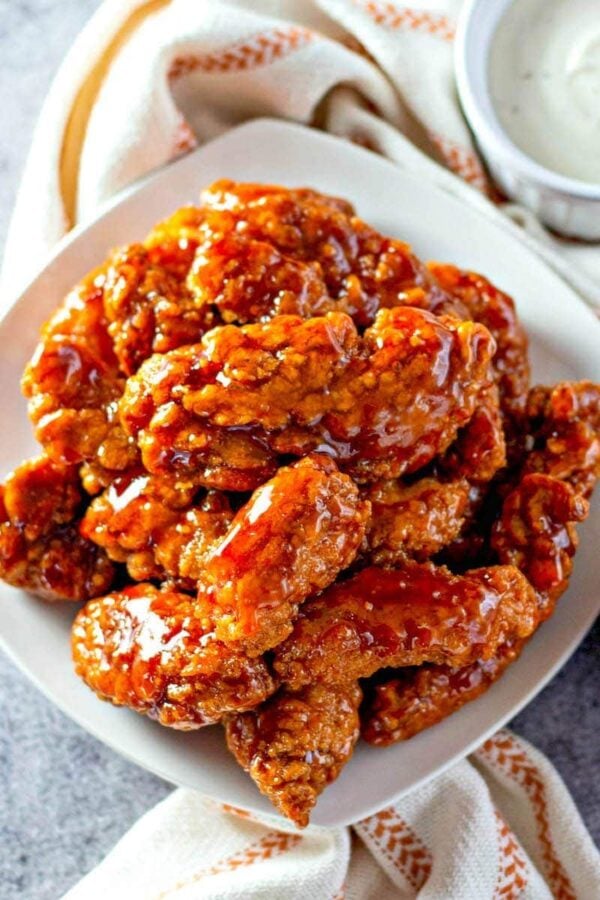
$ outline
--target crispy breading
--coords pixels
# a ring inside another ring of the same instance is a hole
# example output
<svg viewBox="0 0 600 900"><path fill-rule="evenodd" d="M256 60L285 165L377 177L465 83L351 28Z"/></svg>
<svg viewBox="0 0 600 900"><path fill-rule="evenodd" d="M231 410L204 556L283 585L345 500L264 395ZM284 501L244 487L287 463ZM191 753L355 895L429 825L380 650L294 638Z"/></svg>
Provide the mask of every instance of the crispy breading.
<svg viewBox="0 0 600 900"><path fill-rule="evenodd" d="M525 454L523 472L547 474L568 482L583 496L589 497L600 474L600 386L587 381L574 382L562 382L552 387L534 387L529 394L527 404L527 424Z"/></svg>
<svg viewBox="0 0 600 900"><path fill-rule="evenodd" d="M505 293L496 287L485 277L475 272L465 271L446 263L430 262L427 267L445 291L463 304L472 319L485 325L496 341L496 350L493 361L493 367L500 394L501 408L508 418L519 417L523 411L529 386L530 370L528 356L528 340L524 329L517 316L514 301Z"/></svg>
<svg viewBox="0 0 600 900"><path fill-rule="evenodd" d="M333 686L315 683L295 692L283 688L255 710L230 716L226 718L226 735L229 748L235 757L277 809L301 827L306 826L319 794L336 778L350 758L359 735L358 707L362 696L358 683Z"/></svg>
<svg viewBox="0 0 600 900"><path fill-rule="evenodd" d="M551 614L558 599L567 587L573 564L572 560L578 544L575 524L587 518L588 502L575 492L569 483L542 474L527 474L505 498L500 517L494 526L491 537L491 545L502 563L517 566L526 576L538 595L540 608L543 619Z"/></svg>
<svg viewBox="0 0 600 900"><path fill-rule="evenodd" d="M110 589L115 575L114 567L103 550L80 534L79 521L84 501L76 467L57 463L43 455L23 463L12 472L0 488L0 577L9 583L34 593L49 602L86 600Z"/></svg>
<svg viewBox="0 0 600 900"><path fill-rule="evenodd" d="M218 320L210 308L202 308L187 288L184 279L161 263L156 250L149 249L140 244L134 244L115 251L109 259L103 290L104 309L108 324L108 330L121 371L127 375L135 373L142 362L155 352L165 352L187 344L196 343Z"/></svg>
<svg viewBox="0 0 600 900"><path fill-rule="evenodd" d="M262 324L216 328L199 344L149 358L128 382L120 406L121 419L128 433L136 437L148 471L181 473L209 486L245 491L268 478L282 454L300 456L322 447L338 461L342 469L360 481L372 481L416 470L446 450L474 413L481 390L488 384L488 366L494 343L483 326L442 319L417 309L401 307L380 311L373 326L360 338L350 318L340 312L308 320L284 315Z"/></svg>
<svg viewBox="0 0 600 900"><path fill-rule="evenodd" d="M281 642L290 633L297 608L308 596L325 588L353 561L364 536L370 504L360 499L358 490L349 477L340 473L334 461L324 454L312 454L291 466L280 468L275 476L255 492L245 506L237 513L224 537L213 548L204 562L199 595L210 607L217 637L235 646L240 645L253 654L263 652Z"/></svg>
<svg viewBox="0 0 600 900"><path fill-rule="evenodd" d="M78 613L72 628L72 649L76 672L100 698L147 715L164 725L182 730L191 730L220 720L224 713L252 708L266 699L275 689L275 683L263 658L250 659L241 651L226 647L206 630L202 614L195 600L189 595L169 590L159 590L151 584L141 583L91 601Z"/></svg>
<svg viewBox="0 0 600 900"><path fill-rule="evenodd" d="M517 659L525 642L518 641L501 645L490 659L478 660L468 666L460 668L443 665L428 665L400 670L382 680L375 679L365 689L365 700L361 708L361 735L370 745L385 746L409 738L440 721L483 694L504 672L509 665Z"/></svg>
<svg viewBox="0 0 600 900"><path fill-rule="evenodd" d="M398 565L410 559L425 561L458 537L463 526L469 501L469 484L464 478L445 483L434 477L425 477L407 485L400 480L378 482L363 489L362 496L370 502L372 511L369 520L366 538L365 554L375 565Z"/></svg>
<svg viewBox="0 0 600 900"><path fill-rule="evenodd" d="M217 491L198 492L194 485L165 477L151 475L142 469L135 469L115 478L105 490L91 502L82 519L81 533L105 549L111 559L126 564L130 576L137 581L154 580L163 581L167 579L182 588L195 590L206 556L214 543L225 534L233 515L227 496Z"/></svg>
<svg viewBox="0 0 600 900"><path fill-rule="evenodd" d="M576 525L587 516L588 505L584 498L576 494L570 484L550 476L538 474L525 474L504 500L500 516L493 529L491 543L501 563L515 565L524 573L534 589L537 597L539 623L551 615L559 598L567 589L577 546ZM371 743L383 746L409 737L434 724L483 694L519 655L527 639L520 639L501 645L490 659L478 659L468 666L428 665L399 672L383 680L375 680L367 692L361 715L363 737ZM583 471L577 466L578 477Z"/></svg>
<svg viewBox="0 0 600 900"><path fill-rule="evenodd" d="M403 241L384 236L356 216L351 205L345 201L307 189L292 190L274 185L242 184L222 179L201 193L207 232L218 240L222 235L241 234L245 240L260 242L265 253L265 245L270 245L274 252L266 266L267 280L251 278L252 287L258 284L260 314L273 314L267 309L271 298L277 302L269 281L274 284L282 277L289 278L293 270L292 261L310 264L321 277L300 301L287 296L285 306L293 312L308 316L322 313L328 305L323 286L338 310L348 313L359 327L370 326L380 308L406 304L419 306L434 311L454 312L456 304L442 289L437 281ZM219 297L220 289L227 287L229 273L226 264L210 296ZM214 251L210 239L204 252L215 258L208 271L213 272L218 262L219 247ZM233 270L242 280L237 285L248 288L239 266ZM249 321L247 312L237 321ZM240 301L236 297L236 311L240 311ZM200 261L200 275L206 274Z"/></svg>
<svg viewBox="0 0 600 900"><path fill-rule="evenodd" d="M370 676L380 668L419 665L426 662L460 667L493 656L499 646L505 642L527 637L538 623L538 607L535 591L515 566L498 566L469 571L460 577L432 564L412 564L398 570L368 568L346 581L339 582L301 608L290 637L275 650L275 671L293 689L317 680L326 683L341 683Z"/></svg>
<svg viewBox="0 0 600 900"><path fill-rule="evenodd" d="M114 471L127 469L137 457L136 443L124 434L117 417L117 404L126 381L118 366L103 306L104 271L100 269L87 276L68 296L43 329L40 342L23 376L22 386L25 396L29 398L29 415L35 427L35 434L49 456L57 462L68 464L96 459L102 467Z"/></svg>

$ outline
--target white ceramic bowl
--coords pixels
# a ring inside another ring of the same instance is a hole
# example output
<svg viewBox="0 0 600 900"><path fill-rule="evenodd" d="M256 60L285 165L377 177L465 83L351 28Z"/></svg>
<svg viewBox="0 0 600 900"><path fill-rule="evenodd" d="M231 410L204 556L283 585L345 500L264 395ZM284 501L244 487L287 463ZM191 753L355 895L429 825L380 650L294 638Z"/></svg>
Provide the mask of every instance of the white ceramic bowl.
<svg viewBox="0 0 600 900"><path fill-rule="evenodd" d="M589 240L600 240L600 186L573 179L549 170L532 159L513 143L501 126L493 108L488 87L488 68L491 44L496 29L503 14L512 3L520 0L466 0L459 20L455 44L455 64L458 92L463 109L493 179L507 195L532 210L540 220L561 234Z"/></svg>
<svg viewBox="0 0 600 900"><path fill-rule="evenodd" d="M182 204L197 201L199 189L219 177L308 186L349 198L363 217L388 234L408 239L421 257L446 260L481 271L517 298L519 311L530 336L535 380L544 382L587 377L600 382L600 322L562 280L512 234L445 191L352 144L300 126L265 120L239 127L131 188L87 227L68 235L46 266L0 322L0 388L0 477L35 449L19 384L20 374L35 345L40 325L78 279L105 257L108 247L141 239L154 223ZM324 792L311 819L317 825L342 826L372 813L428 780L471 751L522 708L562 665L590 626L599 608L600 556L600 506L598 502L582 530L572 585L551 620L544 624L519 659L488 693L441 723L410 740L382 750L361 743L339 779ZM122 754L173 783L190 786L224 802L263 813L273 810L227 751L218 725L187 734L166 729L132 712L101 702L73 673L69 648L69 631L74 612L72 605L48 606L22 591L0 584L0 644L46 694L82 726Z"/></svg>

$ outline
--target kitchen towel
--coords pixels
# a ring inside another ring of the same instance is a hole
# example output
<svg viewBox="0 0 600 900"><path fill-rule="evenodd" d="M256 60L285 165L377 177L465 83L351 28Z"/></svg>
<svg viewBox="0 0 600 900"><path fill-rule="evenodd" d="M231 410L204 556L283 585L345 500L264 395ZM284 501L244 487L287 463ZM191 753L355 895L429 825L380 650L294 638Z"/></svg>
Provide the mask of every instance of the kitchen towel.
<svg viewBox="0 0 600 900"><path fill-rule="evenodd" d="M596 900L600 881L599 857L560 778L549 762L528 743L503 730L486 742L476 753L401 800L349 828L328 829L310 826L302 833L273 816L257 817L213 802L190 790L178 789L137 822L101 864L64 897L68 900L243 900L444 900Z"/></svg>
<svg viewBox="0 0 600 900"><path fill-rule="evenodd" d="M105 0L67 55L52 86L39 119L9 232L3 268L3 306L22 287L53 245L73 226L97 214L98 206L139 177L243 121L258 116L279 116L320 127L362 144L451 191L520 235L591 303L600 308L600 251L597 246L553 239L528 211L510 204L499 204L480 162L458 103L453 73L453 41L461 0L413 0L411 6L376 0Z"/></svg>
<svg viewBox="0 0 600 900"><path fill-rule="evenodd" d="M278 116L324 129L358 143L460 196L527 242L568 280L587 302L600 306L600 249L554 239L526 211L500 201L482 166L457 103L451 54L460 0L414 1L411 5L361 0L105 0L66 57L42 110L12 221L3 270L4 301L22 287L52 247L72 226L94 217L100 205L141 176L253 116ZM505 730L487 741L477 753L394 805L347 829L308 828L301 834L275 817L255 818L181 789L141 819L101 864L67 895L69 899L182 897L187 898L362 898L413 897L441 900L486 900L490 898L595 898L600 880L600 859L561 780L543 755Z"/></svg>

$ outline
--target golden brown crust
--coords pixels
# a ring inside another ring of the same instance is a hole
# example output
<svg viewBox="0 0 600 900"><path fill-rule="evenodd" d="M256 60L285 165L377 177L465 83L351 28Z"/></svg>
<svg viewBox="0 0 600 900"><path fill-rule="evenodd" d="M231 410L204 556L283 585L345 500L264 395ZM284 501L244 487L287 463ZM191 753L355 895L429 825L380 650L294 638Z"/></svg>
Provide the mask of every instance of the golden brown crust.
<svg viewBox="0 0 600 900"><path fill-rule="evenodd" d="M330 297L322 277L320 267L316 262L303 262L284 255L270 242L251 238L237 231L223 232L213 231L199 248L188 276L187 283L199 307L207 310L216 309L223 322L244 324L264 320L277 315L297 315L308 318L339 309L344 312L345 302L337 302Z"/></svg>
<svg viewBox="0 0 600 900"><path fill-rule="evenodd" d="M515 565L525 574L537 593L542 617L550 615L558 599L567 587L578 542L575 525L587 518L588 504L568 483L547 475L527 474L504 500L500 517L494 527L491 538L491 545L502 563Z"/></svg>
<svg viewBox="0 0 600 900"><path fill-rule="evenodd" d="M411 484L404 483L400 480L380 482L365 487L361 495L370 502L372 510L367 531L365 553L372 563L378 565L399 565L408 560L424 561L441 550L457 538L462 529L469 503L469 483L464 479L444 483L433 477L425 477Z"/></svg>
<svg viewBox="0 0 600 900"><path fill-rule="evenodd" d="M513 300L479 273L464 271L450 264L431 262L427 267L445 291L463 304L472 319L485 325L496 341L496 350L493 361L495 376L500 392L501 408L508 418L519 417L523 412L529 385L530 371L528 357L528 343L525 331L517 316Z"/></svg>
<svg viewBox="0 0 600 900"><path fill-rule="evenodd" d="M441 721L465 705L481 696L504 672L509 665L517 659L524 645L524 640L501 645L492 658L476 661L468 666L460 668L430 665L400 670L392 676L380 681L375 680L365 688L365 700L361 709L361 736L369 743L378 746L387 746L398 741L405 740Z"/></svg>
<svg viewBox="0 0 600 900"><path fill-rule="evenodd" d="M126 564L130 576L136 581L168 579L182 588L192 590L197 587L206 555L214 543L225 534L233 516L227 496L215 491L197 493L194 485L166 477L152 476L139 467L113 479L107 488L91 502L82 520L81 531L83 535L105 549L111 559Z"/></svg>
<svg viewBox="0 0 600 900"><path fill-rule="evenodd" d="M289 467L281 467L273 478L255 492L249 501L235 516L228 531L207 556L202 575L200 595L210 606L218 637L234 646L241 645L252 654L263 652L281 642L290 633L297 608L307 597L327 587L353 560L363 539L370 505L361 500L357 489L349 477L340 473L333 460L323 454L313 454Z"/></svg>
<svg viewBox="0 0 600 900"><path fill-rule="evenodd" d="M35 427L36 437L53 460L65 464L73 464L88 460L97 460L105 468L115 471L128 468L138 455L135 443L124 434L117 417L117 403L123 391L124 379L119 370L103 307L104 270L100 269L92 273L73 290L42 330L41 340L23 376L22 386L25 396L29 398L29 415Z"/></svg>
<svg viewBox="0 0 600 900"><path fill-rule="evenodd" d="M215 317L210 308L202 308L195 300L182 278L161 263L156 251L135 243L115 251L110 259L103 287L103 304L108 326L108 330L121 371L126 375L134 374L142 362L154 353L163 353L183 345L195 343L215 324Z"/></svg>
<svg viewBox="0 0 600 900"><path fill-rule="evenodd" d="M553 387L536 387L531 390L527 402L527 424L525 454L523 473L541 473L566 481L579 493L589 498L600 475L600 386L587 381L576 382L562 382Z"/></svg>
<svg viewBox="0 0 600 900"><path fill-rule="evenodd" d="M252 708L266 699L275 689L275 683L263 658L250 660L242 652L227 648L208 631L201 607L188 595L167 590L160 591L150 584L139 584L89 602L77 615L72 630L72 649L76 672L100 698L147 715L164 725L183 730L190 730L218 721L224 713Z"/></svg>
<svg viewBox="0 0 600 900"><path fill-rule="evenodd" d="M444 551L444 555L454 562L472 560L472 566L476 565L482 538L480 514L492 480L506 464L506 446L497 385L491 384L481 392L475 412L445 453L434 462L418 480L389 480L365 486L361 492L373 505L363 554L376 565L398 565L407 560L423 561Z"/></svg>
<svg viewBox="0 0 600 900"><path fill-rule="evenodd" d="M9 583L34 593L48 602L86 600L110 589L115 575L114 566L103 551L80 534L79 523L83 500L76 467L56 463L43 455L23 463L8 476L4 485L0 486L0 577Z"/></svg>
<svg viewBox="0 0 600 900"><path fill-rule="evenodd" d="M464 478L472 485L487 485L507 463L504 423L500 407L500 400L497 386L492 384L480 393L475 411L468 423L458 432L456 440L436 465L443 480Z"/></svg>
<svg viewBox="0 0 600 900"><path fill-rule="evenodd" d="M346 581L338 583L302 607L289 638L275 650L274 667L280 678L294 689L315 680L327 683L341 683L370 676L380 668L419 665L426 662L460 667L493 656L499 646L508 641L526 637L533 632L538 622L538 606L535 593L523 575L514 566L499 566L470 571L461 576L452 575L448 570L428 564L411 564L399 570L368 568Z"/></svg>
<svg viewBox="0 0 600 900"><path fill-rule="evenodd" d="M308 320L283 315L263 324L213 329L200 344L150 358L128 382L120 406L121 419L128 433L137 438L145 466L152 472L181 472L213 487L215 476L231 476L226 488L245 490L268 478L281 454L299 456L323 447L358 481L371 481L420 468L446 449L473 414L481 388L486 387L493 342L483 326L440 319L420 310L402 307L382 311L361 340L350 318L341 313Z"/></svg>
<svg viewBox="0 0 600 900"><path fill-rule="evenodd" d="M576 527L587 515L588 505L584 498L576 493L570 483L545 474L524 474L504 499L500 515L491 535L491 544L501 563L517 566L527 577L537 596L539 622L543 621L551 615L558 600L568 586L578 541ZM382 746L407 738L436 723L484 693L519 655L527 639L520 639L500 646L494 656L462 668L428 665L399 672L387 678L374 680L367 691L361 714L362 736L371 743ZM578 485L590 486L595 465L594 454L589 454L587 466L579 451L581 443L577 442L578 449L565 461L563 472ZM547 455L543 448L537 451L532 468L547 466L556 471L558 444ZM550 390L534 389L545 409ZM570 393L575 386L560 387ZM529 466L527 460L523 471L528 472Z"/></svg>
<svg viewBox="0 0 600 900"><path fill-rule="evenodd" d="M359 735L358 707L362 696L357 683L341 686L311 685L295 692L283 688L263 705L250 712L229 716L226 721L226 735L229 748L235 757L277 809L299 826L306 826L319 794L335 779L350 758Z"/></svg>
<svg viewBox="0 0 600 900"><path fill-rule="evenodd" d="M350 203L307 189L291 190L274 185L239 184L223 179L201 193L207 230L218 235L243 234L244 238L269 244L276 254L271 261L271 278L278 269L288 267L291 260L316 264L327 293L339 311L346 312L361 327L370 325L381 308L409 304L436 311L453 311L455 305L428 270L414 255L405 242L383 236L356 216ZM320 287L318 292L307 298L295 312L308 316L322 313L327 303ZM267 310L263 299L261 306L263 316Z"/></svg>

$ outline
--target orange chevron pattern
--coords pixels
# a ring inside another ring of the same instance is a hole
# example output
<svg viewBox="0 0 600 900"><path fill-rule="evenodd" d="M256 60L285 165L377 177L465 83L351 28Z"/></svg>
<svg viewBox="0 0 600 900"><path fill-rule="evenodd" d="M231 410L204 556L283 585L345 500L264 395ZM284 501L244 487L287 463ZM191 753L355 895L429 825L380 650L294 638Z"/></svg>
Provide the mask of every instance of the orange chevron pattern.
<svg viewBox="0 0 600 900"><path fill-rule="evenodd" d="M303 27L291 26L276 28L253 36L245 41L234 44L217 51L200 54L191 54L176 57L172 62L168 74L169 80L173 81L197 71L222 74L249 70L268 65L304 47L314 39L315 33Z"/></svg>
<svg viewBox="0 0 600 900"><path fill-rule="evenodd" d="M513 833L499 812L495 810L498 837L499 857L498 875L493 900L518 900L528 882L526 861Z"/></svg>
<svg viewBox="0 0 600 900"><path fill-rule="evenodd" d="M256 821L249 811L234 806L227 803L221 803L221 807L224 812L238 816L238 817Z"/></svg>
<svg viewBox="0 0 600 900"><path fill-rule="evenodd" d="M177 126L174 138L173 147L172 158L175 158L188 152L197 146L197 140L189 124L183 116L180 116Z"/></svg>
<svg viewBox="0 0 600 900"><path fill-rule="evenodd" d="M198 882L207 877L234 871L242 867L249 866L285 852L298 844L301 840L300 835L282 833L276 831L272 831L263 836L260 840L246 847L229 857L211 866L201 870L190 878L177 882L170 888L158 894L158 900L162 900L180 890Z"/></svg>
<svg viewBox="0 0 600 900"><path fill-rule="evenodd" d="M486 194L489 192L489 183L482 165L475 152L458 144L435 132L428 132L429 136L448 168L474 187Z"/></svg>
<svg viewBox="0 0 600 900"><path fill-rule="evenodd" d="M544 781L539 770L512 736L504 732L500 732L485 743L477 752L479 756L499 769L521 787L527 795L531 805L537 828L537 836L541 846L546 878L552 890L555 900L577 900L572 884L558 857L552 840Z"/></svg>
<svg viewBox="0 0 600 900"><path fill-rule="evenodd" d="M370 839L404 877L415 890L422 888L431 873L432 863L432 856L430 851L408 825L391 806L358 823L353 827L365 838Z"/></svg>
<svg viewBox="0 0 600 900"><path fill-rule="evenodd" d="M376 2L376 0L358 0L359 4L372 19L375 23L384 27L402 30L412 31L435 36L447 41L453 41L455 34L454 24L444 15L426 12L405 7L399 8L391 2Z"/></svg>

